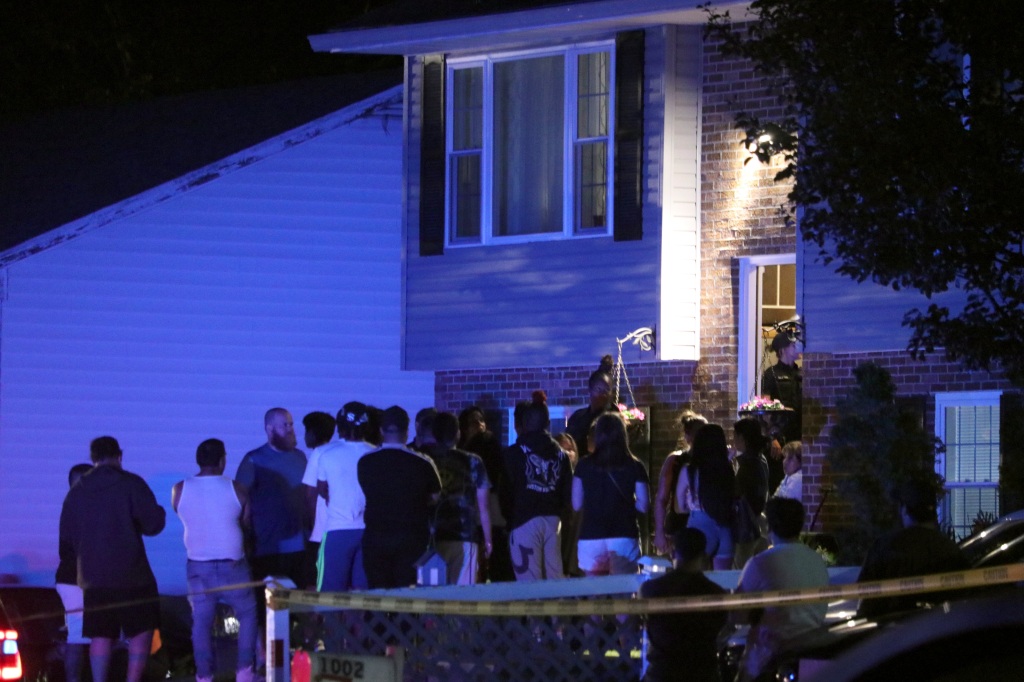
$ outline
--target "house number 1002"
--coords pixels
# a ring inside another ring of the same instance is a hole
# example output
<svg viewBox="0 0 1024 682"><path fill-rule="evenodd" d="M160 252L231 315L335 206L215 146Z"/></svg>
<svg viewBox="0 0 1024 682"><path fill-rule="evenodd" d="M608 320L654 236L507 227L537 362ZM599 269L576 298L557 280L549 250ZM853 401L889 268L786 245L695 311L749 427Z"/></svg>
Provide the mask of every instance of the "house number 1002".
<svg viewBox="0 0 1024 682"><path fill-rule="evenodd" d="M320 677L332 680L336 682L341 682L345 679L362 679L364 676L364 663L360 661L354 661L336 658L332 658L320 657Z"/></svg>

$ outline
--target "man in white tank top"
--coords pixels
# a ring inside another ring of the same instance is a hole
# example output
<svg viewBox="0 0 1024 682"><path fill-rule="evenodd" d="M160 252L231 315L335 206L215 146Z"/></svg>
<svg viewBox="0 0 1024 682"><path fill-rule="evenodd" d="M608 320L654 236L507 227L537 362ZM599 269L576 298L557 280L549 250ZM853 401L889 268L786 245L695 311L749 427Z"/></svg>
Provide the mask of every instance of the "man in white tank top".
<svg viewBox="0 0 1024 682"><path fill-rule="evenodd" d="M172 489L172 506L182 520L184 527L184 541L188 558L187 571L189 598L193 613L192 637L197 682L211 682L216 671L212 634L217 604L220 600L232 607L239 624L236 682L253 682L255 675L257 617L254 591L247 585L251 580L249 568L245 558L242 524L248 525L249 513L247 495L244 487L223 475L226 459L225 443L217 439L209 439L197 446L196 461L200 468L198 475L175 484ZM237 589L213 591L228 585L240 585Z"/></svg>

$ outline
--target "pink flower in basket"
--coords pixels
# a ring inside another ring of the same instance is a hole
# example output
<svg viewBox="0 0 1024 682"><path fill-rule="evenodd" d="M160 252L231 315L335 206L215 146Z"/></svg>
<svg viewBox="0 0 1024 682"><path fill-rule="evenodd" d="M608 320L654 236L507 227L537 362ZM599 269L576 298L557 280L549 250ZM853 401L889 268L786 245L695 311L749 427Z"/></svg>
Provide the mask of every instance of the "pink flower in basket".
<svg viewBox="0 0 1024 682"><path fill-rule="evenodd" d="M785 410L786 408L779 400L771 398L767 396L759 396L740 406L738 412L761 411L774 411Z"/></svg>
<svg viewBox="0 0 1024 682"><path fill-rule="evenodd" d="M616 406L618 406L620 415L628 426L636 422L643 422L645 419L645 415L643 411L635 407L630 408L621 403Z"/></svg>

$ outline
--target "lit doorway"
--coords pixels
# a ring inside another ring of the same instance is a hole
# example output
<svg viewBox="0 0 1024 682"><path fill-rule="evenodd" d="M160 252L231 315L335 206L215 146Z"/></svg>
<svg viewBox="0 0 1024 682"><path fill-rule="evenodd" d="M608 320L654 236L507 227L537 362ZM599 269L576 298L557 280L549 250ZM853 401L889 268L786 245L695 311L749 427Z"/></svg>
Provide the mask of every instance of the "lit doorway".
<svg viewBox="0 0 1024 682"><path fill-rule="evenodd" d="M769 345L776 334L776 326L797 317L795 254L779 254L771 256L748 257L739 259L739 288L737 398L740 405L761 394L760 382L762 373L777 360Z"/></svg>

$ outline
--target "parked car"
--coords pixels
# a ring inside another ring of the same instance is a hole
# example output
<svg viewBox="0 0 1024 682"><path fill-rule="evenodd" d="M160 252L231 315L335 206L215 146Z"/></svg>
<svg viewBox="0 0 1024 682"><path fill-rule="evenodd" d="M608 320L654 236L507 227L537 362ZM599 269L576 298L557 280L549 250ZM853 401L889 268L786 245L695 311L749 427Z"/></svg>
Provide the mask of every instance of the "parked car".
<svg viewBox="0 0 1024 682"><path fill-rule="evenodd" d="M21 680L23 676L23 666L19 643L20 633L11 623L1 602L0 604L0 679L7 680Z"/></svg>
<svg viewBox="0 0 1024 682"><path fill-rule="evenodd" d="M865 638L813 673L799 679L826 682L852 682L856 680L941 680L945 682L959 682L1019 680L1024 666L1024 649L1019 645L1024 639L1024 594L1016 588L1013 594L1004 594L999 597L956 601L943 608L917 613L885 630L885 635Z"/></svg>
<svg viewBox="0 0 1024 682"><path fill-rule="evenodd" d="M972 567L977 568L1004 565L1024 560L1024 515L1017 517L1010 515L979 532L961 541L958 545Z"/></svg>
<svg viewBox="0 0 1024 682"><path fill-rule="evenodd" d="M0 627L5 633L2 675L0 679L33 682L50 679L55 665L60 666L61 631L64 626L64 610L60 599L53 587L38 587L19 585L0 585ZM20 675L15 676L15 667L20 665ZM10 649L17 656L11 656ZM63 678L63 669L59 671Z"/></svg>
<svg viewBox="0 0 1024 682"><path fill-rule="evenodd" d="M1019 520L1024 520L1024 509L1020 509L1009 513L999 518L998 521Z"/></svg>
<svg viewBox="0 0 1024 682"><path fill-rule="evenodd" d="M66 639L63 604L53 586L0 585L0 633L4 633L0 663L0 680L20 682L65 682L63 655ZM160 647L150 657L144 676L146 682L156 682L175 677L194 677L191 640L191 610L185 597L161 596ZM125 646L119 645L114 648L109 679L123 678L127 662L127 652ZM228 612L224 612L218 620L217 642L221 648L228 646L234 633L225 631ZM86 660L82 672L82 682L92 680ZM22 673L17 677L13 672L18 664ZM6 636L16 633L16 638Z"/></svg>
<svg viewBox="0 0 1024 682"><path fill-rule="evenodd" d="M892 614L876 619L855 618L856 601L830 604L828 619L823 627L801 637L780 652L773 664L776 679L792 681L805 680L861 644L878 637L888 639L895 635L892 629L931 611L948 611L948 606L936 610L923 602L918 609ZM958 544L972 568L984 568L1024 561L1024 515L1003 519ZM996 594L1015 601L1024 601L1024 592L1017 586L1007 585L972 590L977 602ZM722 649L720 656L734 666L742 652L742 643L733 638L730 649ZM846 610L845 617L834 617ZM952 602L957 605L968 599ZM912 679L927 679L913 675Z"/></svg>

